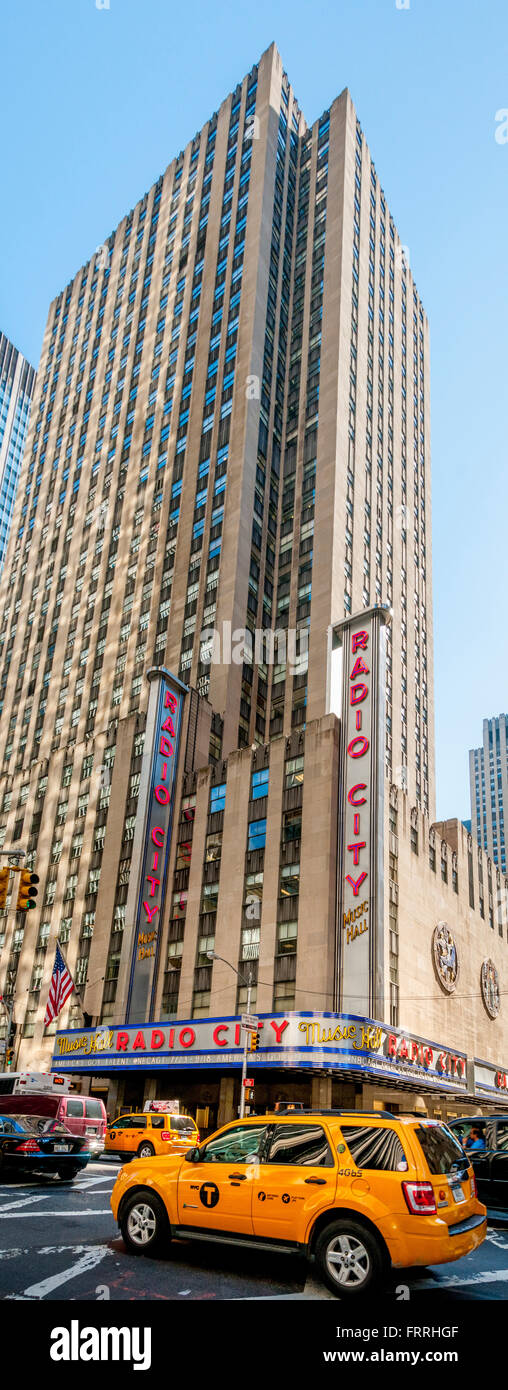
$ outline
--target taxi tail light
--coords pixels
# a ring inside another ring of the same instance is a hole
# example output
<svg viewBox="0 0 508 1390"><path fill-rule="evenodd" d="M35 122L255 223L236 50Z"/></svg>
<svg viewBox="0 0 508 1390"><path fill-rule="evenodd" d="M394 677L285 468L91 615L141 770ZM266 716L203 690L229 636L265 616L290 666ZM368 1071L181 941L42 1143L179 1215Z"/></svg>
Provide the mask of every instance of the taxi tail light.
<svg viewBox="0 0 508 1390"><path fill-rule="evenodd" d="M171 1141L173 1137L173 1133L170 1131L166 1131L162 1130L160 1136L163 1141Z"/></svg>
<svg viewBox="0 0 508 1390"><path fill-rule="evenodd" d="M435 1199L434 1191L431 1183L423 1182L402 1182L402 1188L408 1210L412 1214L435 1214L437 1209Z"/></svg>
<svg viewBox="0 0 508 1390"><path fill-rule="evenodd" d="M477 1188L476 1179L474 1173L471 1176L471 1195L473 1198L477 1198Z"/></svg>
<svg viewBox="0 0 508 1390"><path fill-rule="evenodd" d="M33 1153L41 1151L37 1142L33 1139L22 1142L23 1143L16 1145L15 1152Z"/></svg>

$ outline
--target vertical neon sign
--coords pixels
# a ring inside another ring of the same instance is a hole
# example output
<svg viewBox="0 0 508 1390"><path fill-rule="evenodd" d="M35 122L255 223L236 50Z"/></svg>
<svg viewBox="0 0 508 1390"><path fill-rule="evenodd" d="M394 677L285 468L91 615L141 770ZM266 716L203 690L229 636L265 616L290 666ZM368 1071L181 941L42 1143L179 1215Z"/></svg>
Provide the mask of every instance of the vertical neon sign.
<svg viewBox="0 0 508 1390"><path fill-rule="evenodd" d="M130 926L129 940L130 968L127 997L126 1022L146 1021L152 1014L161 942L163 913L166 893L167 872L171 839L176 776L184 697L188 690L173 675L162 668L152 668L147 674L151 684L133 851L133 864L138 863L138 872L131 876L126 912L126 929Z"/></svg>
<svg viewBox="0 0 508 1390"><path fill-rule="evenodd" d="M383 974L384 907L383 892L385 688L385 658L386 626L391 616L389 609L379 606L335 626L332 630L330 661L330 688L334 713L341 718L338 831L336 960L337 964L336 1008L376 1018L383 1018Z"/></svg>

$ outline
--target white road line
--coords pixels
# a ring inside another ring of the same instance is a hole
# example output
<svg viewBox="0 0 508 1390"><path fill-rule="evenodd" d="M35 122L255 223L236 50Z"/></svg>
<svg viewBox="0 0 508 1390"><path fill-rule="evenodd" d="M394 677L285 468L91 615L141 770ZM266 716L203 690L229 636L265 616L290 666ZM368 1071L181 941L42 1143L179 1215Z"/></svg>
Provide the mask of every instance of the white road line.
<svg viewBox="0 0 508 1390"><path fill-rule="evenodd" d="M62 1208L55 1210L29 1211L9 1211L4 1214L0 1211L0 1220L29 1218L55 1216L60 1218L75 1217L83 1217L103 1215L109 1215L112 1219L112 1212L110 1207L103 1209L69 1210Z"/></svg>
<svg viewBox="0 0 508 1390"><path fill-rule="evenodd" d="M508 1250L508 1242L503 1239L503 1234L501 1231L494 1230L487 1232L486 1240L492 1243L497 1248L505 1250Z"/></svg>
<svg viewBox="0 0 508 1390"><path fill-rule="evenodd" d="M5 1211L9 1211L21 1208L38 1202L54 1194L51 1192L43 1191L35 1195L28 1196L0 1205L0 1215Z"/></svg>
<svg viewBox="0 0 508 1390"><path fill-rule="evenodd" d="M448 1288L455 1288L461 1290L467 1287L508 1281L508 1268L498 1270L480 1271L474 1275L467 1277L457 1275L434 1280L426 1279L410 1285L412 1294L416 1294L422 1289L433 1289L437 1291ZM340 1300L340 1294L336 1295L309 1278L302 1293L262 1296L249 1296L243 1299L236 1297L233 1301L299 1301L311 1299L327 1299Z"/></svg>
<svg viewBox="0 0 508 1390"><path fill-rule="evenodd" d="M421 1289L431 1289L456 1288L460 1289L470 1286L508 1281L508 1269L498 1269L500 1270L479 1271L470 1277L466 1277L457 1275L447 1278L432 1280L422 1280L412 1286L412 1290L415 1294Z"/></svg>
<svg viewBox="0 0 508 1390"><path fill-rule="evenodd" d="M5 1300L40 1300L44 1298L62 1285L79 1276L90 1271L100 1263L110 1251L108 1246L100 1246L88 1250L75 1264L64 1270L26 1288L22 1294L7 1295Z"/></svg>
<svg viewBox="0 0 508 1390"><path fill-rule="evenodd" d="M104 1172L97 1176L92 1177L86 1176L78 1182L74 1181L73 1184L72 1191L84 1190L100 1183L104 1183L105 1177Z"/></svg>
<svg viewBox="0 0 508 1390"><path fill-rule="evenodd" d="M82 1254L90 1249L89 1245L77 1244L69 1245L58 1245L42 1247L29 1247L25 1248L19 1247L4 1250L0 1250L0 1260L16 1258L29 1255L33 1258L46 1255L68 1252L75 1254Z"/></svg>

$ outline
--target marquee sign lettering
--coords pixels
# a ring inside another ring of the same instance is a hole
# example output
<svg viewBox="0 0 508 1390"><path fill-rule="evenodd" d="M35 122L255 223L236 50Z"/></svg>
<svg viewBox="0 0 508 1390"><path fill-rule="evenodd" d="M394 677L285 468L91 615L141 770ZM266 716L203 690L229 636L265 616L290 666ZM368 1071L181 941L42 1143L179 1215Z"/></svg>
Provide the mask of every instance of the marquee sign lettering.
<svg viewBox="0 0 508 1390"><path fill-rule="evenodd" d="M249 1075L265 1069L287 1070L325 1069L351 1079L360 1078L429 1087L454 1093L467 1089L466 1056L447 1046L391 1029L369 1017L335 1013L290 1013L285 1015L272 1013L259 1016L260 1046L248 1056ZM243 1035L240 1016L216 1018L182 1019L57 1033L52 1066L57 1072L111 1074L126 1070L167 1073L170 1069L184 1071L192 1069L241 1071L243 1056Z"/></svg>
<svg viewBox="0 0 508 1390"><path fill-rule="evenodd" d="M147 673L151 685L133 850L133 863L138 865L138 873L131 876L126 912L126 948L129 952L130 970L127 991L127 1019L134 1022L150 1016L160 947L168 862L171 839L175 785L185 687L164 668L153 668Z"/></svg>
<svg viewBox="0 0 508 1390"><path fill-rule="evenodd" d="M356 1012L374 1013L382 1011L383 985L383 774L385 663L386 626L390 619L389 609L377 606L332 628L329 707L341 718L341 749L339 803L337 964L337 1003Z"/></svg>

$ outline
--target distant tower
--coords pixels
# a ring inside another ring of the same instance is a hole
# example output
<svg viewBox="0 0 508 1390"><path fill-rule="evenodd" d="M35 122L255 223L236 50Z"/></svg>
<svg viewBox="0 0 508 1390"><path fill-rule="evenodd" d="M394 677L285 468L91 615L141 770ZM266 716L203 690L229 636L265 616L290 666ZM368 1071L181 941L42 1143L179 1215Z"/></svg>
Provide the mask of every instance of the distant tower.
<svg viewBox="0 0 508 1390"><path fill-rule="evenodd" d="M508 715L501 714L497 717L483 720L483 746L469 751L470 777L471 818L472 833L502 871L506 874L506 847L504 817L504 807L508 805Z"/></svg>
<svg viewBox="0 0 508 1390"><path fill-rule="evenodd" d="M3 565L24 449L31 404L35 386L36 372L29 363L4 334L0 332L0 570Z"/></svg>

